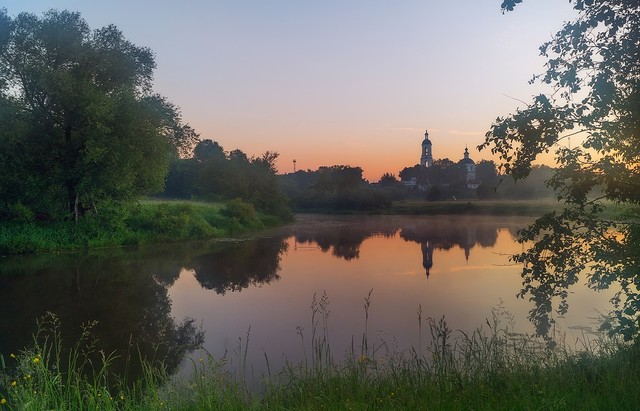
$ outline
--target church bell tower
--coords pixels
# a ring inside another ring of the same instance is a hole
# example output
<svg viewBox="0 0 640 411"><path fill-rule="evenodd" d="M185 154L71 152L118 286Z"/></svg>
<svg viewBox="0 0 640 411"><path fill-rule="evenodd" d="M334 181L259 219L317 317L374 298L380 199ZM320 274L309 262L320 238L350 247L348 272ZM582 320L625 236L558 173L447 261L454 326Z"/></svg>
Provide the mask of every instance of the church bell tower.
<svg viewBox="0 0 640 411"><path fill-rule="evenodd" d="M432 164L433 159L432 158L432 144L429 139L428 130L425 131L424 139L422 143L422 154L420 160L420 165L424 167L429 168Z"/></svg>

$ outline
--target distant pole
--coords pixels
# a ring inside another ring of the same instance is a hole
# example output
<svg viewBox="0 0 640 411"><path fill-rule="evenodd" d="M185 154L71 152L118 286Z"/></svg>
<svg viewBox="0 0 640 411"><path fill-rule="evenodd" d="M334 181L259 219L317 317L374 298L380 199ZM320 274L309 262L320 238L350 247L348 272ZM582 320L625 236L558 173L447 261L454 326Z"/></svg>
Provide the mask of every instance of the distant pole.
<svg viewBox="0 0 640 411"><path fill-rule="evenodd" d="M295 174L296 171L296 159L293 159L293 170Z"/></svg>

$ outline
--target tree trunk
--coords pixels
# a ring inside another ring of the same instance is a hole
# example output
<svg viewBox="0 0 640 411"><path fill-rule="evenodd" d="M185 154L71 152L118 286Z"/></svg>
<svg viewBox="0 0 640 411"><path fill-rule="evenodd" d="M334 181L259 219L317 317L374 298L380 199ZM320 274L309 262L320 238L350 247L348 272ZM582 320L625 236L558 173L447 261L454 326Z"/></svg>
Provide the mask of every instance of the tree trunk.
<svg viewBox="0 0 640 411"><path fill-rule="evenodd" d="M73 219L77 224L79 213L79 196L76 190L74 185L70 183L67 183L67 196L69 216L73 218Z"/></svg>
<svg viewBox="0 0 640 411"><path fill-rule="evenodd" d="M74 215L75 223L79 222L78 221L79 209L79 195L76 193L74 205Z"/></svg>

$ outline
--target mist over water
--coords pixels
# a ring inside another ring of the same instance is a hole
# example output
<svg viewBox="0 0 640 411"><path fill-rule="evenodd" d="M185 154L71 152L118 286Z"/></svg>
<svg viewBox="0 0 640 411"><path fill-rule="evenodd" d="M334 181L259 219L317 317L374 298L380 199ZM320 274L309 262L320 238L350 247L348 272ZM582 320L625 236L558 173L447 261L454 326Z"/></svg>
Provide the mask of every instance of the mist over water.
<svg viewBox="0 0 640 411"><path fill-rule="evenodd" d="M295 223L240 239L162 245L130 249L97 250L74 254L10 257L0 260L0 350L5 356L30 344L36 318L53 311L62 321L64 341L75 342L83 322L98 320L94 332L105 352L127 353L134 345L145 355L152 356L159 347L171 370L191 369L184 357L199 343L216 358L227 354L229 368L239 370L237 350L248 342L248 369L257 375L265 370L265 354L273 371L288 361L299 362L309 355L312 332L312 302L326 295L328 335L334 359L340 360L351 346L358 348L365 329L364 299L371 291L367 338L381 356L387 350L400 351L419 346L420 336L417 311L421 307L423 319L445 317L451 329L468 331L482 325L499 303L513 315L514 332L534 332L526 317L532 303L515 297L521 286L520 267L509 263L508 255L523 250L515 240L517 230L530 222L530 218L470 216L331 216L299 215ZM560 329L567 333L566 342L571 345L584 329L595 328L598 312L607 313L612 292L597 293L584 287L574 287L569 298L570 309L566 318L555 318ZM429 338L422 329L422 344ZM197 330L201 325L204 337Z"/></svg>
<svg viewBox="0 0 640 411"><path fill-rule="evenodd" d="M368 339L376 344L381 355L386 350L403 350L418 346L420 340L417 311L421 306L423 319L445 317L451 329L467 331L483 325L496 306L501 305L512 314L514 331L533 334L533 327L526 318L532 304L515 296L521 288L520 267L509 262L508 256L523 249L515 240L517 230L530 222L530 218L509 217L447 216L404 217L390 216L325 216L301 215L295 224L268 233L262 238L248 241L243 247L253 251L255 242L271 242L281 244L277 262L256 267L254 272L268 280L254 282L245 288L229 287L222 293L213 293L199 281L199 273L185 269L169 291L173 304L173 311L178 317L188 316L201 320L206 332L206 349L217 357L226 354L232 361L239 344L245 345L249 328L249 361L264 370L266 352L272 369L284 364L284 358L292 362L302 361L309 354L312 329L312 301L325 293L329 300L328 328L332 354L338 361L354 343L357 350L365 329L364 297L372 290L369 312ZM585 329L597 329L598 312L607 312L612 293L597 293L584 287L575 287L569 299L570 309L566 318L556 318L558 328L566 332L568 345L573 345ZM423 342L428 338L423 328Z"/></svg>

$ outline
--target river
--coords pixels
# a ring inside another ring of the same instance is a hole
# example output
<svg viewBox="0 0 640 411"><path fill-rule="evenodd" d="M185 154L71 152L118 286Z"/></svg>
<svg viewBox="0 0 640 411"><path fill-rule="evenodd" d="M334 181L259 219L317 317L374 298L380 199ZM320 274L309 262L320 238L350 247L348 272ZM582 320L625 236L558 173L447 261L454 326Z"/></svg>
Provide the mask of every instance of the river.
<svg viewBox="0 0 640 411"><path fill-rule="evenodd" d="M511 314L502 317L503 325L511 324L514 332L533 333L533 328L526 317L533 303L515 297L521 287L520 266L511 264L507 256L523 249L515 240L517 230L530 222L531 218L472 216L333 216L299 215L295 223L245 238L35 256L4 257L0 261L0 352L6 356L30 344L37 319L47 312L55 313L61 323L61 333L65 341L75 341L84 322L98 321L93 331L105 352L128 353L135 344L143 355L158 355L158 347L162 347L170 371L191 368L182 345L200 344L215 357L227 356L231 368L239 368L244 348L254 373L264 372L267 357L273 370L286 363L302 361L309 353L313 331L312 316L316 309L316 337L326 326L333 356L338 361L351 346L360 344L363 332L381 355L385 350L400 351L422 344L427 332L418 325L418 310L423 319L445 317L451 329L468 331L483 325L498 306ZM569 346L597 327L598 314L609 311L612 292L595 292L581 285L571 289L569 314L555 319ZM365 315L365 297L370 303ZM202 356L202 350L190 355Z"/></svg>

